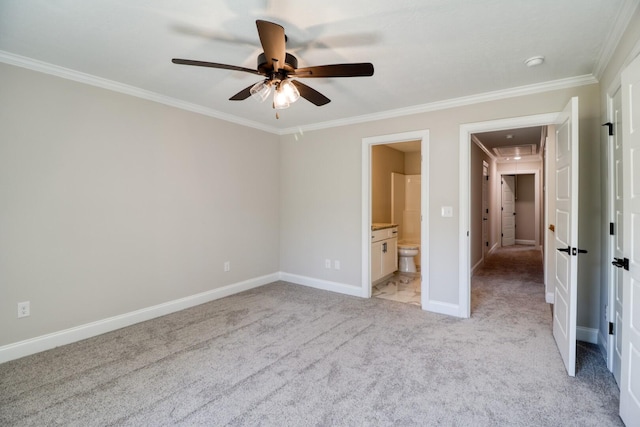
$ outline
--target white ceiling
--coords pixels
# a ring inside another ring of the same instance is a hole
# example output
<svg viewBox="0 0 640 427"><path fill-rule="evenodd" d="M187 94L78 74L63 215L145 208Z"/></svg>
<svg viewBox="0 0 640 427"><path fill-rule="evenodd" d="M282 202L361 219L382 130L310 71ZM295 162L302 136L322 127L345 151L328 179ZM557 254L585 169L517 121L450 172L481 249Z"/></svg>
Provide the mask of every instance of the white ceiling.
<svg viewBox="0 0 640 427"><path fill-rule="evenodd" d="M514 161L513 157L520 156L522 161L538 159L542 160L542 141L544 136L546 136L546 127L538 126L534 127L530 127L478 133L473 134L473 140L482 148L492 156L499 162Z"/></svg>
<svg viewBox="0 0 640 427"><path fill-rule="evenodd" d="M623 29L620 25L639 0L349 0L324 0L320 2L293 0L0 0L0 60L132 93L275 132L362 119L415 111L443 101L566 79L562 84L596 81ZM299 67L350 62L373 62L375 69L374 77L354 78L308 79L304 82L333 100L320 108L302 99L281 113L278 121L269 102L260 105L252 99L230 102L228 98L260 78L254 74L171 64L173 57L231 64L254 69L261 49L254 20L269 20L284 25L288 38L288 51L298 57ZM541 54L547 59L542 66L526 68L525 59Z"/></svg>

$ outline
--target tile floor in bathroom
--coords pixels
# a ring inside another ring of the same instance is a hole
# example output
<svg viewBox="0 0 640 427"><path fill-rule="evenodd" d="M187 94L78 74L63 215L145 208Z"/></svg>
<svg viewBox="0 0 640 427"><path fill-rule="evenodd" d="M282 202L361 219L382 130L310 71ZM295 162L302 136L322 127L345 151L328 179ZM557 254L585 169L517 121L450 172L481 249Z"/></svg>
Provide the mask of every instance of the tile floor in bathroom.
<svg viewBox="0 0 640 427"><path fill-rule="evenodd" d="M393 276L377 284L372 287L372 295L373 297L386 299L414 305L421 306L420 273L407 273L395 272Z"/></svg>

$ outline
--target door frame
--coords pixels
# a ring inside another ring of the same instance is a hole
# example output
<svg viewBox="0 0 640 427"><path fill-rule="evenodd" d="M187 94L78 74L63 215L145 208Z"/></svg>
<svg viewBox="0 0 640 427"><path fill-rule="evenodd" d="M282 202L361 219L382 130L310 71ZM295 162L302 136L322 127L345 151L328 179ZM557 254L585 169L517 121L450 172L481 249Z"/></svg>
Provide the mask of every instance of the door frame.
<svg viewBox="0 0 640 427"><path fill-rule="evenodd" d="M470 254L470 198L470 166L471 135L476 133L537 126L546 126L555 123L561 112L556 112L545 114L526 116L464 124L460 125L459 142L460 161L459 166L460 179L459 184L459 204L460 208L459 235L459 279L458 290L459 294L458 317L469 318L471 306L471 277Z"/></svg>
<svg viewBox="0 0 640 427"><path fill-rule="evenodd" d="M616 222L615 217L615 207L614 203L615 193L614 184L615 186L615 171L613 145L615 141L613 136L607 135L606 155L607 159L605 163L607 168L606 202L607 222L610 224ZM608 269L606 274L607 298L606 321L611 322L615 324L615 294L614 275L615 267L607 261ZM603 349L606 355L606 362L608 370L612 373L614 368L613 362L615 347L615 335L609 334L606 338L602 336L602 328L600 328L598 341L600 346L607 346ZM617 92L621 90L621 82L617 82L618 84L609 89L606 95L607 111L607 119L609 123L615 123L614 112L614 97ZM612 260L614 256L615 235L608 234L606 241L606 251L605 260ZM622 132L622 129L616 130Z"/></svg>
<svg viewBox="0 0 640 427"><path fill-rule="evenodd" d="M371 298L371 225L372 213L371 200L372 196L371 175L371 153L373 145L382 145L417 140L421 141L421 240L420 244L421 280L421 305L423 310L429 310L429 199L429 129L363 138L362 143L362 244L362 285L362 297Z"/></svg>
<svg viewBox="0 0 640 427"><path fill-rule="evenodd" d="M535 232L534 240L535 242L534 247L538 250L541 246L540 232L541 230L540 205L541 201L540 186L540 177L542 170L538 169L529 169L517 170L504 170L497 172L502 180L502 176L530 175L534 175L534 234ZM544 164L543 168L547 166Z"/></svg>
<svg viewBox="0 0 640 427"><path fill-rule="evenodd" d="M505 211L505 187L511 190L513 201L512 213L511 218L513 222L513 245L515 245L516 235L515 225L516 219L515 220L516 211L515 207L517 190L516 189L517 181L514 174L500 172L500 210L495 209L500 213L500 232L501 236L500 241L500 247L509 246L504 244L505 224L505 214L508 218L508 209L506 214ZM511 188L508 184L505 185L505 176L513 177L513 180Z"/></svg>

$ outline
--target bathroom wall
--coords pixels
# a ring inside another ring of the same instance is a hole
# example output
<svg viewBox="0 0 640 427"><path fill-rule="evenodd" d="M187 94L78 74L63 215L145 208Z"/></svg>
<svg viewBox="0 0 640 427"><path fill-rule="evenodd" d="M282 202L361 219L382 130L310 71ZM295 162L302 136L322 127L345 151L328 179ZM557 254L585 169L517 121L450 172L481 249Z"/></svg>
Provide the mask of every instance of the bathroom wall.
<svg viewBox="0 0 640 427"><path fill-rule="evenodd" d="M372 199L372 222L377 223L391 223L391 172L405 173L405 157L404 153L384 145L377 145L372 147L371 165Z"/></svg>
<svg viewBox="0 0 640 427"><path fill-rule="evenodd" d="M405 155L405 174L410 175L421 175L421 152L406 152Z"/></svg>

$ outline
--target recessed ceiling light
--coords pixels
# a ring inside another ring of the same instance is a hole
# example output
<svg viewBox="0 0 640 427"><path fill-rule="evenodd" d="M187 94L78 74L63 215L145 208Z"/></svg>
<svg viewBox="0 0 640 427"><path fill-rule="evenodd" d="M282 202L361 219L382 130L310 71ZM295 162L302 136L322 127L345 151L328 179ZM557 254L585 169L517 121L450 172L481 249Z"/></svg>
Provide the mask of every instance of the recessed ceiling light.
<svg viewBox="0 0 640 427"><path fill-rule="evenodd" d="M544 56L534 56L524 61L527 67L532 67L540 65L544 62Z"/></svg>
<svg viewBox="0 0 640 427"><path fill-rule="evenodd" d="M521 158L521 156L516 156L515 155L514 160L520 160Z"/></svg>
<svg viewBox="0 0 640 427"><path fill-rule="evenodd" d="M511 139L513 138L513 134L507 134L506 137L506 139Z"/></svg>

